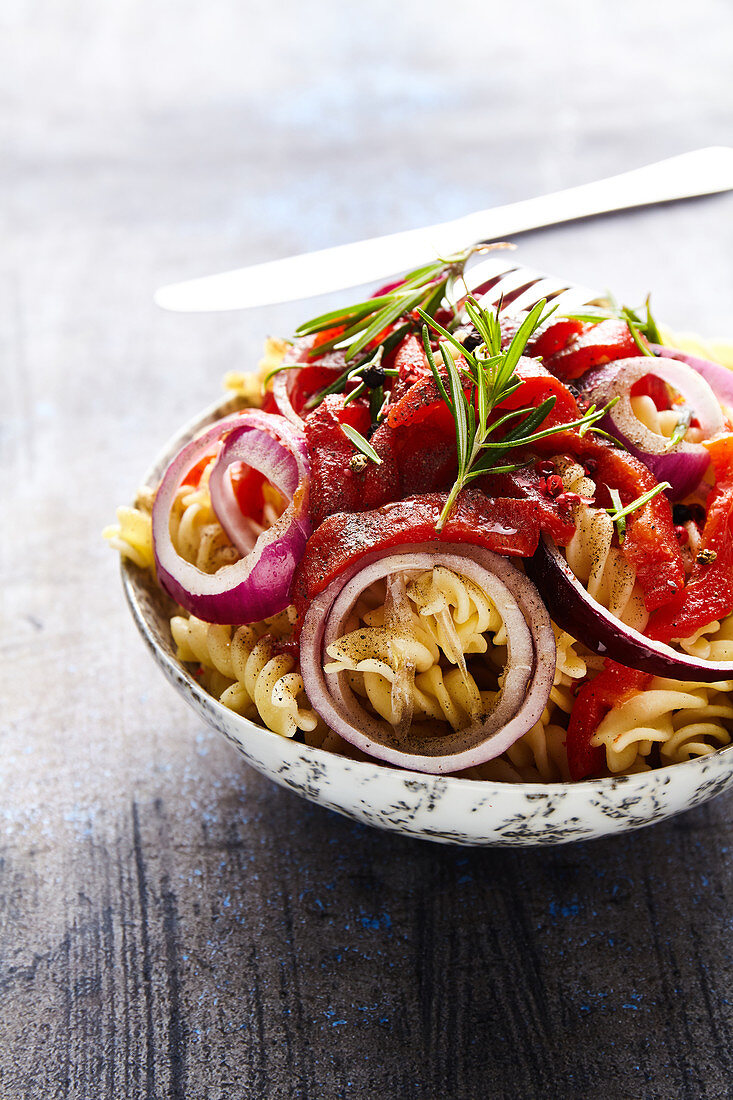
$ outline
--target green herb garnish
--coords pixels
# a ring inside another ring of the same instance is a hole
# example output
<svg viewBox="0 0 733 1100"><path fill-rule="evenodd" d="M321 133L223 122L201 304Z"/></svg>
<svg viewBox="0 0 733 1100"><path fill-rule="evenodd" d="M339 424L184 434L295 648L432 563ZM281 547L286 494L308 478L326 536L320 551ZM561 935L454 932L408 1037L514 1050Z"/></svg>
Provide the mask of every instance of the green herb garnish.
<svg viewBox="0 0 733 1100"><path fill-rule="evenodd" d="M670 487L670 482L662 482L626 506L622 505L620 495L617 489L609 487L609 492L612 502L612 506L606 509L616 527L620 544L624 541L626 530L626 517L646 504L661 492Z"/></svg>
<svg viewBox="0 0 733 1100"><path fill-rule="evenodd" d="M335 327L344 328L342 332L314 347L312 355L319 356L335 348L344 351L347 363L352 360L387 329L419 308L432 317L444 301L452 302L455 283L462 279L467 262L475 254L497 246L478 244L447 257L438 259L411 272L393 289L375 298L326 313L301 325L296 331L297 336L309 336ZM397 345L408 332L416 326L408 319L383 341L386 351Z"/></svg>
<svg viewBox="0 0 733 1100"><path fill-rule="evenodd" d="M381 362L385 346L380 344L374 352L365 358L356 366L347 368L330 384L310 397L304 407L309 411L315 408L330 394L343 392L349 383L356 382L356 388L347 395L345 404L350 403L368 390L373 424L377 419L378 413L384 403L384 381L386 377L398 375L397 369L381 367Z"/></svg>
<svg viewBox="0 0 733 1100"><path fill-rule="evenodd" d="M377 465L381 465L383 460L379 456L369 442L354 428L348 424L341 424L340 426L342 431L358 451L365 457Z"/></svg>
<svg viewBox="0 0 733 1100"><path fill-rule="evenodd" d="M528 445L567 429L578 428L581 436L600 420L617 399L598 411L593 405L581 419L539 431L537 430L555 405L555 397L549 397L537 407L509 410L489 424L490 415L520 387L521 379L514 371L531 335L555 311L553 306L545 313L546 301L542 300L529 312L506 349L502 350L499 316L501 302L493 313L482 309L474 298L468 297L465 310L483 342L472 352L467 351L453 335L428 315L418 310L424 322L423 341L425 352L439 392L451 412L455 423L458 466L458 475L437 523L438 531L443 527L461 490L474 480L488 473L511 472L527 463L500 463L511 449ZM439 370L430 342L428 325L445 339L438 345L446 377ZM463 356L466 366L459 369L448 347L453 347ZM499 440L494 437L499 428L507 429Z"/></svg>
<svg viewBox="0 0 733 1100"><path fill-rule="evenodd" d="M673 432L669 439L669 444L670 448L678 444L683 441L690 426L693 415L693 410L688 406L681 406L678 411L678 419Z"/></svg>

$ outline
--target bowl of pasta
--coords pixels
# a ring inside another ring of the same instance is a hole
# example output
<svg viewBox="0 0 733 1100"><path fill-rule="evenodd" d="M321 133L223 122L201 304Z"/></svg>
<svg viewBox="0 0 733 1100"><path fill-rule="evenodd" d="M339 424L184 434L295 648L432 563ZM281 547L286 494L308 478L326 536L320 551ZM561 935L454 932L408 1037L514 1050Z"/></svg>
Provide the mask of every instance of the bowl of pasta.
<svg viewBox="0 0 733 1100"><path fill-rule="evenodd" d="M544 300L514 311L475 281L472 295L453 294L466 255L428 267L363 302L306 323L291 341L269 340L259 371L227 376L228 395L178 432L155 461L133 506L121 508L106 537L122 555L123 585L135 622L166 677L206 723L223 734L255 769L303 797L367 824L421 838L468 845L558 844L640 828L696 805L733 786L733 380L726 348L702 348L660 333L650 314L602 304L553 312Z"/></svg>

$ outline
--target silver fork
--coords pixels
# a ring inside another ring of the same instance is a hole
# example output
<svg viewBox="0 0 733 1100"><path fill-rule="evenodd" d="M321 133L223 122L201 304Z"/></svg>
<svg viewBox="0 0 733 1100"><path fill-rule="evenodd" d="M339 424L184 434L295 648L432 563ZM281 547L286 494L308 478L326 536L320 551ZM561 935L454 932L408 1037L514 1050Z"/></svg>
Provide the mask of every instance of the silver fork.
<svg viewBox="0 0 733 1100"><path fill-rule="evenodd" d="M466 273L466 285L484 308L496 308L501 301L502 310L511 308L512 312L528 311L543 298L556 304L560 312L570 310L599 301L601 296L595 291L517 264L505 253L495 254L477 264Z"/></svg>

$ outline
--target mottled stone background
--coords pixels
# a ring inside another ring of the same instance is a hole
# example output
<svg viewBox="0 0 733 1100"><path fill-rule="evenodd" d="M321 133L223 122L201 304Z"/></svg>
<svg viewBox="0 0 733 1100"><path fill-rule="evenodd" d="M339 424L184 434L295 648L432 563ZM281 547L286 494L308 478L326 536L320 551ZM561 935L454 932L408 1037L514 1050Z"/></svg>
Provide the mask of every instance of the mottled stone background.
<svg viewBox="0 0 733 1100"><path fill-rule="evenodd" d="M98 535L166 438L217 394L224 371L254 363L265 334L291 331L308 303L219 316L164 316L151 303L152 290L163 282L442 219L611 173L701 145L731 141L733 10L728 0L654 2L386 3L124 0L5 0L0 8L0 319L2 490L0 945L0 1096L5 1100L437 1097L718 1098L731 1096L731 797L648 831L554 851L475 851L437 847L371 831L313 807L249 771L225 742L203 728L157 673L125 611L115 562ZM733 200L727 197L597 220L524 237L521 259L635 301L652 288L659 315L711 335L733 332Z"/></svg>

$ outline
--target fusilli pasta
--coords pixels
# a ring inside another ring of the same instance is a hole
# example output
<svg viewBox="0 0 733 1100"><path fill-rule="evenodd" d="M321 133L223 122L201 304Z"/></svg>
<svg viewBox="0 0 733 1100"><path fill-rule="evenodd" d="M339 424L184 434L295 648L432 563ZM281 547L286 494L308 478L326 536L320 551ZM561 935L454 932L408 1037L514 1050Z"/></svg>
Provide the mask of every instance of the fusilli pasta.
<svg viewBox="0 0 733 1100"><path fill-rule="evenodd" d="M603 719L591 743L604 748L608 769L614 773L626 772L646 763L654 744L658 744L663 763L674 763L711 752L732 740L723 720L733 718L733 706L723 694L733 688L733 683L725 682L718 685L709 685L654 678L647 690L636 693L631 699L612 709Z"/></svg>
<svg viewBox="0 0 733 1100"><path fill-rule="evenodd" d="M295 660L291 655L278 652L272 638L284 624L271 620L248 626L233 627L206 623L194 617L175 616L171 620L171 631L177 646L177 655L180 660L200 664L204 671L205 686L226 706L251 719L259 718L272 731L286 737L293 737L298 729L313 732L319 724L318 716L306 703L301 675L295 671Z"/></svg>
<svg viewBox="0 0 733 1100"><path fill-rule="evenodd" d="M141 568L153 570L154 564L151 512L154 497L152 491L146 488L140 491L134 507L122 506L116 509L117 524L107 526L102 533L112 548L118 551L124 558L128 558Z"/></svg>

